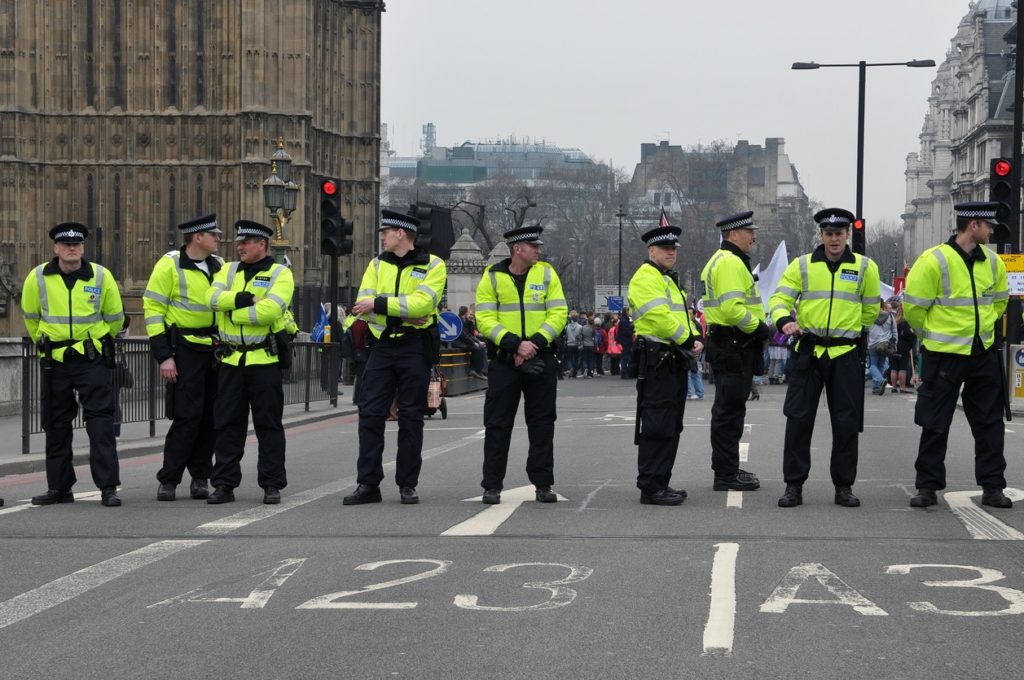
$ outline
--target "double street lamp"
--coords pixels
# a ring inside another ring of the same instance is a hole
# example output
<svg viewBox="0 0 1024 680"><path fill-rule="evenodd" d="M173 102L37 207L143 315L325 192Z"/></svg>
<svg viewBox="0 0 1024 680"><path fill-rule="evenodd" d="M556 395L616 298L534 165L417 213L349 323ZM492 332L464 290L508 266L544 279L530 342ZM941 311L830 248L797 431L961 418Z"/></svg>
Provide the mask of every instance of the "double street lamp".
<svg viewBox="0 0 1024 680"><path fill-rule="evenodd" d="M866 67L887 66L900 66L913 68L934 67L936 61L928 59L902 62L869 63L862 61L855 63L833 64L820 64L813 62L796 62L792 64L792 70L815 70L821 68L833 68L856 67L859 71L858 126L856 188L856 208L855 212L858 219L863 219L863 183L864 161L864 135ZM862 249L864 244L860 244Z"/></svg>
<svg viewBox="0 0 1024 680"><path fill-rule="evenodd" d="M275 261L283 265L289 244L284 232L284 228L297 205L298 186L291 178L292 159L284 149L283 136L277 140L277 149L271 158L271 175L263 181L264 204L275 221L275 237L271 243Z"/></svg>

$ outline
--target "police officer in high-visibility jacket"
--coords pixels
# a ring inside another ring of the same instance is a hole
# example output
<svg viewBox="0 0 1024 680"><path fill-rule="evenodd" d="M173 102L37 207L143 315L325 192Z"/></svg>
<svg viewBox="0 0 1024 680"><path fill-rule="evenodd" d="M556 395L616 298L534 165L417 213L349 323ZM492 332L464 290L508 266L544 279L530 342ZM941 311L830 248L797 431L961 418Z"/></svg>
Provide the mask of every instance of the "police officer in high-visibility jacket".
<svg viewBox="0 0 1024 680"><path fill-rule="evenodd" d="M1003 411L1007 390L997 339L997 327L1008 303L1008 289L1005 265L996 253L986 247L997 224L997 203L972 202L955 205L956 231L944 244L930 248L920 255L908 274L903 302L905 318L922 341L922 384L918 390L914 421L922 430L916 462L916 494L909 503L913 507L926 507L937 503L936 491L946 488L945 459L949 431L962 387L962 406L975 440L975 481L983 490L981 504L997 508L1011 508L1012 500L1006 496Z"/></svg>
<svg viewBox="0 0 1024 680"><path fill-rule="evenodd" d="M173 501L185 470L191 474L190 496L194 499L205 499L209 496L208 483L212 470L215 435L213 418L217 384L217 363L213 352L216 333L215 315L207 301L207 292L215 276L223 266L223 260L216 254L222 233L212 213L189 221L177 226L184 241L181 249L168 252L157 261L150 276L143 298L144 316L152 354L159 366L161 376L166 384L166 415L172 422L165 439L163 465L157 474L159 501Z"/></svg>
<svg viewBox="0 0 1024 680"><path fill-rule="evenodd" d="M637 486L641 492L641 503L670 506L682 504L687 495L685 490L671 488L669 484L683 426L689 371L697 366L694 358L703 348L699 329L688 315L686 295L679 286L673 268L677 259L680 228L669 225L647 231L642 237L647 246L648 261L641 265L629 282L628 295L636 336L633 349L637 375L637 418L635 428L635 442L638 446L638 467Z"/></svg>
<svg viewBox="0 0 1024 680"><path fill-rule="evenodd" d="M382 213L380 239L383 252L371 261L362 278L356 300L346 321L351 325L357 317L366 320L372 336L369 355L363 374L359 397L359 454L357 464L357 489L342 500L345 505L376 503L382 501L379 486L384 477L382 464L385 424L393 400L397 399L398 435L395 481L403 504L419 503L417 488L422 461L423 426L431 368L439 353L438 306L447 281L445 261L414 245L421 220L386 208Z"/></svg>
<svg viewBox="0 0 1024 680"><path fill-rule="evenodd" d="M503 234L512 256L485 269L476 290L475 309L478 331L487 339L489 352L488 385L484 407L485 440L482 482L484 504L500 503L514 421L522 394L529 437L526 471L538 502L557 502L557 495L552 491L554 456L553 446L558 372L555 342L566 324L568 309L559 277L551 265L540 260L543 228L539 224L514 229Z"/></svg>
<svg viewBox="0 0 1024 680"><path fill-rule="evenodd" d="M750 258L756 239L756 227L753 222L753 212L749 211L727 217L715 224L722 232L722 246L710 259L701 273L704 312L707 325L707 347L705 355L714 372L715 396L711 414L710 436L715 490L750 491L760 487L757 475L739 468L739 441L742 437L747 399L753 384L753 375L763 373L763 347L770 335L756 278L752 273Z"/></svg>
<svg viewBox="0 0 1024 680"><path fill-rule="evenodd" d="M56 225L50 231L55 256L49 263L35 267L24 280L21 302L27 333L38 347L42 368L42 424L45 432L47 492L32 498L32 505L45 505L74 502L72 488L77 479L72 462L72 423L81 404L90 446L89 462L93 481L101 491L101 504L110 508L122 505L116 489L120 482L114 430L114 394L108 371L115 367L114 338L122 326L124 315L117 284L109 270L82 257L88 230L83 224L69 222Z"/></svg>
<svg viewBox="0 0 1024 680"><path fill-rule="evenodd" d="M231 502L242 477L240 463L243 455L250 409L258 444L257 483L264 490L263 504L280 504L280 492L287 484L285 465L285 438L283 426L283 393L280 359L285 344L275 333L282 330L294 289L292 270L268 255L269 242L274 233L272 229L254 221L240 220L235 223L238 261L228 264L217 273L206 295L207 302L216 313L219 342L217 354L220 361L214 421L216 431L215 462L211 478L214 490L206 501L212 504Z"/></svg>
<svg viewBox="0 0 1024 680"><path fill-rule="evenodd" d="M769 302L769 312L779 332L797 339L788 369L789 377L784 409L787 420L783 452L784 494L778 501L778 507L794 507L802 504L802 489L811 468L810 452L813 427L822 389L826 391L832 429L831 476L835 489L834 504L846 507L858 507L861 503L851 490L857 476L858 438L863 402L864 379L857 346L863 333L877 317L880 303L880 283L877 265L867 257L851 252L847 245L854 214L842 209L828 208L815 214L822 242L812 253L800 256L789 264Z"/></svg>

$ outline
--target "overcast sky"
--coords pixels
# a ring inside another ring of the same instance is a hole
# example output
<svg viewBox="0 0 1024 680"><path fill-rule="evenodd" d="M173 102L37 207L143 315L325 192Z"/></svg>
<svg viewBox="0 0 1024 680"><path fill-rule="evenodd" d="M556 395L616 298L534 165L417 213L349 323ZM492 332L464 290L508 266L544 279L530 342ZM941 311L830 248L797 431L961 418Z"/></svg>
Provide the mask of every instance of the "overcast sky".
<svg viewBox="0 0 1024 680"><path fill-rule="evenodd" d="M383 18L382 121L388 123L393 146L400 155L417 155L423 123L436 123L438 145L451 146L470 140L529 137L566 147L578 147L592 157L632 171L639 158L640 143L664 140L685 146L719 140L762 142L767 137L781 137L809 195L829 205L855 209L857 68L791 71L794 60L824 63L888 62L933 58L940 65L969 3L965 0L633 0L622 2L592 0L388 0ZM879 67L867 71L864 213L868 221L897 220L905 207L905 155L919 150L919 136L935 69Z"/></svg>

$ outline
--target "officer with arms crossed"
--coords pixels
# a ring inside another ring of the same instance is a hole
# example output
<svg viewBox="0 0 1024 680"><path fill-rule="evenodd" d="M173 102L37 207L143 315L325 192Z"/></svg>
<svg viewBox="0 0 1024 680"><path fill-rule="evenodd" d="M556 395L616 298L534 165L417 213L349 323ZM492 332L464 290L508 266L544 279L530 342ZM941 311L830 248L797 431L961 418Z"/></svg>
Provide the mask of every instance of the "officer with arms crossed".
<svg viewBox="0 0 1024 680"><path fill-rule="evenodd" d="M213 279L223 266L223 261L216 253L222 232L218 227L215 215L207 215L178 225L185 243L181 249L168 252L158 260L151 273L143 299L144 316L152 354L166 383L167 417L173 420L165 439L163 467L156 473L159 484L157 500L174 501L177 488L187 467L192 478L190 496L194 499L206 499L209 493L207 484L211 474L215 436L213 418L217 384L217 364L213 351L213 339L216 334L215 315L206 300Z"/></svg>
<svg viewBox="0 0 1024 680"><path fill-rule="evenodd" d="M798 338L789 366L789 380L784 407L787 418L783 456L783 469L786 490L778 502L778 507L794 507L802 504L802 488L811 468L810 451L813 428L822 389L826 392L832 428L831 476L835 489L834 503L846 507L858 507L861 503L851 490L857 476L858 442L864 384L859 354L856 349L862 334L875 320L880 306L880 283L877 265L865 256L852 253L847 246L854 214L842 209L828 208L815 214L822 242L812 253L800 256L789 264L769 302L769 310L779 332ZM796 319L790 314L796 307Z"/></svg>
<svg viewBox="0 0 1024 680"><path fill-rule="evenodd" d="M922 430L916 462L916 494L909 503L913 507L926 507L937 503L936 491L946 488L945 460L949 430L962 387L963 408L975 441L975 482L983 488L982 505L1000 508L1012 508L1012 502L1006 495L1003 410L1007 391L995 330L1008 304L1008 289L1005 265L993 251L985 248L997 224L996 203L970 202L955 205L956 231L946 243L930 248L920 255L908 274L903 306L905 317L922 342L922 385L918 390L914 421Z"/></svg>
<svg viewBox="0 0 1024 680"><path fill-rule="evenodd" d="M421 221L415 217L384 208L380 228L381 254L370 262L362 278L356 301L347 320L350 325L358 316L367 322L372 338L359 392L359 454L357 464L357 489L343 500L344 506L382 502L379 486L384 477L382 461L386 420L397 389L398 431L396 478L402 504L415 504L420 501L416 489L422 462L423 423L430 372L439 350L439 339L437 327L438 305L446 284L446 265L439 258L414 244Z"/></svg>
<svg viewBox="0 0 1024 680"><path fill-rule="evenodd" d="M282 422L284 400L279 355L287 349L277 334L285 329L294 289L293 275L290 269L267 254L273 230L257 222L240 220L235 223L237 235L235 239L239 260L224 267L217 273L206 295L206 301L217 314L217 326L220 339L217 396L214 420L216 431L216 459L211 478L214 489L206 503L217 504L235 501L233 490L239 486L242 477L240 463L243 455L250 410L258 444L257 482L264 491L263 504L280 504L280 492L287 484L285 465L286 442Z"/></svg>
<svg viewBox="0 0 1024 680"><path fill-rule="evenodd" d="M89 230L82 224L70 222L54 226L48 234L54 242L54 259L31 270L24 283L21 303L27 332L37 346L42 367L42 423L45 433L47 492L32 498L32 505L45 505L74 502L72 488L77 480L72 462L73 421L81 404L90 444L89 462L93 481L101 491L102 506L113 507L122 505L117 493L119 469L114 432L114 394L108 371L116 366L113 340L122 325L124 314L116 281L107 269L84 258L84 246Z"/></svg>
<svg viewBox="0 0 1024 680"><path fill-rule="evenodd" d="M663 225L647 232L641 237L647 245L648 261L641 265L629 282L628 296L637 338L633 348L637 374L637 411L635 442L638 446L638 470L637 485L641 492L641 504L680 505L688 495L683 489L673 489L669 484L682 430L689 372L695 364L694 354L699 354L703 347L699 331L687 313L687 297L679 286L672 268L676 264L681 228Z"/></svg>
<svg viewBox="0 0 1024 680"><path fill-rule="evenodd" d="M760 485L757 476L739 468L739 441L742 436L747 397L752 392L753 376L763 364L763 344L771 335L765 320L763 304L751 266L749 257L756 241L756 227L752 221L753 212L749 211L728 217L715 224L721 230L723 239L720 250L713 255L701 273L704 300L703 305L708 332L706 357L711 365L715 380L715 397L711 415L710 439L712 448L712 466L714 473L714 490L756 491Z"/></svg>
<svg viewBox="0 0 1024 680"><path fill-rule="evenodd" d="M514 422L521 394L523 396L529 443L526 469L529 480L536 486L536 500L545 503L556 502L557 496L551 489L553 482L553 446L558 370L554 343L567 322L567 306L559 277L550 263L540 261L543 229L539 224L514 229L503 234L511 250L511 258L485 268L476 291L475 305L478 328L489 344L489 379L484 408L485 439L482 486L484 490L482 500L486 505L500 502Z"/></svg>

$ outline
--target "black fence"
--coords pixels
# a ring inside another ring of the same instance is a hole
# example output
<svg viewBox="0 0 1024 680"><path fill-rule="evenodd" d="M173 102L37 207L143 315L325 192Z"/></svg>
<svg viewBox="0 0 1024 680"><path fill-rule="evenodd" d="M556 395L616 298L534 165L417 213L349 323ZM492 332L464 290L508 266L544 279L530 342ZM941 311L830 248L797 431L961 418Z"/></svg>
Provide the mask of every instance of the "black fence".
<svg viewBox="0 0 1024 680"><path fill-rule="evenodd" d="M156 436L156 422L165 416L164 388L165 384L150 353L148 339L124 338L115 340L118 367L110 370L111 383L115 385L116 423L149 422L149 436ZM337 407L338 385L342 364L336 343L327 345L310 342L293 342L291 346L292 366L283 373L284 405L303 404L308 412L310 402L329 401ZM22 453L29 454L29 436L42 432L40 393L41 369L35 345L26 337L22 343ZM85 425L80 411L72 427L81 429Z"/></svg>

